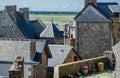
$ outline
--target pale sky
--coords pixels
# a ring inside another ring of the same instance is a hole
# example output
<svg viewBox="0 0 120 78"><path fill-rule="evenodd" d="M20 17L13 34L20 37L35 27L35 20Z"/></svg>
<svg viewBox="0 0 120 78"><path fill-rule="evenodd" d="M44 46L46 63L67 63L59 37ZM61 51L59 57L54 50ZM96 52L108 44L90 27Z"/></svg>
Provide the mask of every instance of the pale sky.
<svg viewBox="0 0 120 78"><path fill-rule="evenodd" d="M5 5L17 5L17 8L22 7L29 7L30 10L35 11L80 11L84 6L84 0L0 0L0 10L3 10ZM99 2L116 2L120 4L120 0L96 0Z"/></svg>

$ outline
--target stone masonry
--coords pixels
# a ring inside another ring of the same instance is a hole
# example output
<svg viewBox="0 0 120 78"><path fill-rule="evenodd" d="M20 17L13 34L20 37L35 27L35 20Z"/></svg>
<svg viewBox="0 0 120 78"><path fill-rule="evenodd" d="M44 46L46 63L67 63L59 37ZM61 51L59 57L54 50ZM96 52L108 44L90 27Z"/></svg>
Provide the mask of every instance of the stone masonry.
<svg viewBox="0 0 120 78"><path fill-rule="evenodd" d="M79 55L83 58L81 59L86 59L95 57L100 56L104 53L102 52L110 49L109 46L110 48L109 44L110 46L110 27L109 23L79 23L77 27L77 31L79 32L76 32L76 36L77 38L76 43L76 47L79 53Z"/></svg>

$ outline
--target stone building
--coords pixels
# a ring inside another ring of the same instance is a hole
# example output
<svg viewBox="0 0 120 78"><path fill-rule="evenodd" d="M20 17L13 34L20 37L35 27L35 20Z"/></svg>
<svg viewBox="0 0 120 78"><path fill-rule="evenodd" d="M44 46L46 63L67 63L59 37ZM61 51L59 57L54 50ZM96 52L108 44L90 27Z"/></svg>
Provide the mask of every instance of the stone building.
<svg viewBox="0 0 120 78"><path fill-rule="evenodd" d="M113 17L117 16L113 13L111 11L109 7L111 5L118 5L118 3L114 2L97 2L97 0L85 0L85 6L75 18L76 26L76 49L78 53L79 51L79 55L83 58L81 59L86 59L95 57L100 56L103 54L103 51L110 50L112 45L114 44L112 38L112 31L113 33L112 29L113 27L111 22L111 18L115 18Z"/></svg>
<svg viewBox="0 0 120 78"><path fill-rule="evenodd" d="M52 56L48 46L45 40L21 40L15 41L17 40L10 40L9 38L9 41L5 41L8 39L4 40L0 40L0 52L1 50L0 55L0 76L6 76L10 75L8 73L8 71L12 64L12 61L15 59L13 58L19 56L24 57L24 78L41 78L39 77L46 78L47 76L47 66L48 58L51 58Z"/></svg>
<svg viewBox="0 0 120 78"><path fill-rule="evenodd" d="M112 41L113 45L114 45L120 42L120 5L110 5L109 7L111 11L115 16L112 18L111 17L112 30Z"/></svg>
<svg viewBox="0 0 120 78"><path fill-rule="evenodd" d="M73 62L81 60L80 56L78 54L73 47L74 46L66 45L49 45L49 48L53 57L50 59L48 59L48 69L49 75L47 75L51 78L52 75L53 77L54 68L55 66L66 63Z"/></svg>
<svg viewBox="0 0 120 78"><path fill-rule="evenodd" d="M42 21L38 20L29 21L29 9L27 8L20 8L18 12L16 9L16 6L15 5L11 5L9 6L5 6L5 8L0 15L0 38L26 38L33 39L37 39L39 38L39 34L44 30L45 26Z"/></svg>

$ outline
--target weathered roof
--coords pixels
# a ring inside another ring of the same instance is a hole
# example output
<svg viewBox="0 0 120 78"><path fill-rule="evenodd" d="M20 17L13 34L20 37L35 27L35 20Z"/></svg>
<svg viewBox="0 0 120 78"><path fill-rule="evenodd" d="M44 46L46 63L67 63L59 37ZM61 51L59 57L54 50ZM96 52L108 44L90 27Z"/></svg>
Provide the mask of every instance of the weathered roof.
<svg viewBox="0 0 120 78"><path fill-rule="evenodd" d="M120 5L109 5L110 10L114 13L120 13Z"/></svg>
<svg viewBox="0 0 120 78"><path fill-rule="evenodd" d="M46 26L42 21L37 19L38 20L33 20L29 21L30 28L31 27L32 27L36 36L39 38L40 33L44 30Z"/></svg>
<svg viewBox="0 0 120 78"><path fill-rule="evenodd" d="M53 67L60 64L64 64L63 63L67 56L73 48L73 46L67 45L49 45L49 47L53 57L50 59L48 59L48 67Z"/></svg>
<svg viewBox="0 0 120 78"><path fill-rule="evenodd" d="M36 43L36 53L40 53L39 54L43 52L44 49L46 53L48 58L52 58L52 56L51 51L50 51L47 43L46 40L44 41L40 41L42 42L38 41Z"/></svg>
<svg viewBox="0 0 120 78"><path fill-rule="evenodd" d="M18 11L17 14L17 25L19 29L20 29L22 33L26 38L35 39L36 37L36 36L33 29L31 29L33 28L29 26L23 17Z"/></svg>
<svg viewBox="0 0 120 78"><path fill-rule="evenodd" d="M90 3L85 7L84 8L75 18L76 21L81 22L108 22L108 20L106 16L100 12L94 4Z"/></svg>
<svg viewBox="0 0 120 78"><path fill-rule="evenodd" d="M42 53L46 47L45 48L46 44L46 41L36 41L35 44L36 48L35 46L35 55L32 55L35 57L32 59L30 59L31 55L30 53L31 51L31 43L34 41L12 41L0 40L0 52L1 50L0 55L0 61L13 61L14 59L14 57L20 56L24 57L24 60L26 63L29 62L27 63L31 62L32 64L32 60L34 62L40 62L41 60L41 55L39 54L43 54ZM49 50L46 52L46 53L49 59L51 56L51 54Z"/></svg>
<svg viewBox="0 0 120 78"><path fill-rule="evenodd" d="M17 21L13 20L13 17L12 19L11 16L6 10L7 9L3 10L1 14L0 14L2 19L3 18L5 19L1 21L3 22L0 21L0 23L3 23L0 25L4 25L5 24L5 26L10 26L11 28L11 29L10 29L6 31L11 31L11 30L12 29L13 29L12 26L15 26L16 24L16 28L14 28L15 29L17 30L13 30L12 31L13 32L19 33L21 35L26 38L33 39L39 39L39 37L40 33L44 30L45 24L40 20L35 20L27 22L25 20L23 16L23 13L20 13L18 10L16 13L16 20ZM11 26L8 24L10 23L4 23L6 22L4 21L12 22L12 24L15 24ZM11 38L13 38L12 36ZM9 18L9 21L8 19ZM10 19L11 18L11 21Z"/></svg>
<svg viewBox="0 0 120 78"><path fill-rule="evenodd" d="M44 38L45 37L54 38L59 37L63 37L63 32L59 30L53 22L51 22L51 24L45 28L45 30L40 34L41 35L39 36Z"/></svg>
<svg viewBox="0 0 120 78"><path fill-rule="evenodd" d="M13 19L11 18L10 14L6 11L6 9L2 11L2 13L0 14L0 25L1 27L4 26L4 27L10 26L8 27L9 28L9 30L7 30L7 32L10 32L8 34L12 34L11 37L13 37L14 36L14 38L18 38L20 36L20 37L23 37L24 38L24 35L21 32L16 23L15 23L15 21L13 21ZM19 33L19 36L13 35L13 33ZM2 33L4 33L6 31L2 30ZM6 35L5 33L4 35ZM11 25L11 24L13 24ZM14 27L12 28L12 27ZM15 28L13 29L13 28ZM6 19L6 20L5 19Z"/></svg>
<svg viewBox="0 0 120 78"><path fill-rule="evenodd" d="M109 5L118 5L118 3L114 2L98 2L97 5L98 10L102 12L107 18L111 18L115 16L114 15L111 11L110 12Z"/></svg>
<svg viewBox="0 0 120 78"><path fill-rule="evenodd" d="M84 7L80 13L78 13L78 14L75 18L76 21L83 22L108 22L108 20L106 20L115 16L111 11L110 12L109 5L118 5L118 3L114 2L104 2L102 3L100 2L96 4L96 5L92 3L90 3Z"/></svg>

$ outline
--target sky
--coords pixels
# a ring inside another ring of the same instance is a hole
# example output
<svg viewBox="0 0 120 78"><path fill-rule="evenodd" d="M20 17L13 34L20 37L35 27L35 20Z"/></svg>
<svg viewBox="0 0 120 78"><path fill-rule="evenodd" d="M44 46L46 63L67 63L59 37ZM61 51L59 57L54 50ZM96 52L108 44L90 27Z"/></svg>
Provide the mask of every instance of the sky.
<svg viewBox="0 0 120 78"><path fill-rule="evenodd" d="M5 5L15 5L18 7L16 8L23 7L30 7L28 8L32 11L80 11L84 6L84 0L0 0L0 10L3 10ZM116 2L120 4L120 0L96 0L99 2Z"/></svg>

